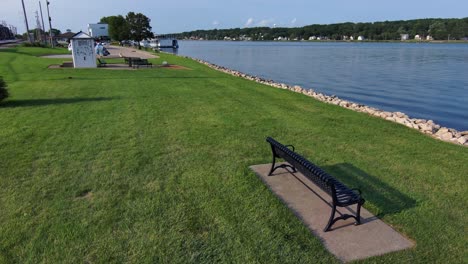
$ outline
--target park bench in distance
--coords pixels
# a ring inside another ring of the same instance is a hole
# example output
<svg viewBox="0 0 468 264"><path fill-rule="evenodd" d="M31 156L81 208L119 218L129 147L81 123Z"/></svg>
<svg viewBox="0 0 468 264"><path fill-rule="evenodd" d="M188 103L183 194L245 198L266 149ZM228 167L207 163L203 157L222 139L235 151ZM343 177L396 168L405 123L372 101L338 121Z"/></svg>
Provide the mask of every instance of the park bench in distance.
<svg viewBox="0 0 468 264"><path fill-rule="evenodd" d="M324 191L332 197L332 210L330 218L324 230L324 232L330 231L331 226L338 220L345 220L352 217L356 220L355 224L360 225L360 210L365 201L361 196L361 191L357 189L351 189L346 186L325 172L317 166L295 152L293 145L284 145L270 137L267 137L266 141L271 145L273 160L271 169L268 175L271 176L274 171L279 168L291 168L294 172L298 171L313 182ZM356 204L357 206L356 215L343 214L335 219L336 207L345 207ZM290 164L282 164L275 167L276 158L282 158Z"/></svg>
<svg viewBox="0 0 468 264"><path fill-rule="evenodd" d="M147 59L143 59L136 57L123 57L125 61L129 66L129 67L138 68L139 66L143 66L152 67L152 63L148 62L148 60Z"/></svg>
<svg viewBox="0 0 468 264"><path fill-rule="evenodd" d="M97 58L98 64L99 62L98 67L104 67L108 64L103 60L102 60L99 58Z"/></svg>

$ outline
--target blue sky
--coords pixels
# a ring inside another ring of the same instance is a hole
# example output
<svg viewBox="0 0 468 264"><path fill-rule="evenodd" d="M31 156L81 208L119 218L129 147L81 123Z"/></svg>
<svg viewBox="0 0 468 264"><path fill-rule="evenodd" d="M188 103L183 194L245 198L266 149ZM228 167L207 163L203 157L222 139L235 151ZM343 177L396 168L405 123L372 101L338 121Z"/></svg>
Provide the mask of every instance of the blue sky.
<svg viewBox="0 0 468 264"><path fill-rule="evenodd" d="M326 24L344 22L370 22L390 20L405 20L419 18L460 18L468 16L468 0L393 0L389 1L369 0L323 0L319 1L311 0L269 0L237 0L233 1L211 0L190 1L186 0L168 1L140 0L49 0L53 27L63 31L68 28L75 32L86 29L88 23L97 23L102 16L119 15L124 15L131 11L143 13L151 19L151 25L155 33L175 33L200 29L247 27L263 26L294 27L315 24ZM15 25L20 33L25 31L21 0L0 0L0 21L4 20L9 24ZM36 22L34 11L39 10L39 0L24 0L27 10L28 20L30 28L35 28ZM41 0L44 14L46 17L46 0Z"/></svg>

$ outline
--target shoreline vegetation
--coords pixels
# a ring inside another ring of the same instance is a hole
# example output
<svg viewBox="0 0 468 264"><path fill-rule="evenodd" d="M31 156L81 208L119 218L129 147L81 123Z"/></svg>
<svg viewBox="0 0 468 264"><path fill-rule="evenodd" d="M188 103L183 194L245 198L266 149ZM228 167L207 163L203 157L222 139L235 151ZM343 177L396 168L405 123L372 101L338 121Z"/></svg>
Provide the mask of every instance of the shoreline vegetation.
<svg viewBox="0 0 468 264"><path fill-rule="evenodd" d="M349 22L330 24L316 24L299 27L251 27L223 29L198 30L173 34L181 39L206 40L276 40L280 41L285 40L322 40L363 41L367 40L376 41L401 40L404 41L421 41L468 40L468 17L464 18L430 18L409 20L389 21L385 21L358 23Z"/></svg>
<svg viewBox="0 0 468 264"><path fill-rule="evenodd" d="M213 69L235 76L273 87L288 90L308 96L325 103L336 105L358 112L366 113L372 116L378 117L386 120L400 124L419 131L436 139L467 147L468 147L468 131L461 131L451 128L444 127L435 123L431 120L412 118L406 114L401 112L392 112L381 110L377 108L368 106L350 101L341 99L335 95L328 95L317 92L310 88L303 88L297 85L293 86L254 76L224 67L199 59L181 55L181 57L188 58L203 64Z"/></svg>
<svg viewBox="0 0 468 264"><path fill-rule="evenodd" d="M423 40L404 40L406 41L398 40L357 40L214 40L208 39L210 40L204 39L182 39L182 41L217 41L221 42L226 41L231 42L229 41L243 42L247 41L258 42L297 42L320 43L392 43L413 44L468 44L468 40L429 40L431 41Z"/></svg>

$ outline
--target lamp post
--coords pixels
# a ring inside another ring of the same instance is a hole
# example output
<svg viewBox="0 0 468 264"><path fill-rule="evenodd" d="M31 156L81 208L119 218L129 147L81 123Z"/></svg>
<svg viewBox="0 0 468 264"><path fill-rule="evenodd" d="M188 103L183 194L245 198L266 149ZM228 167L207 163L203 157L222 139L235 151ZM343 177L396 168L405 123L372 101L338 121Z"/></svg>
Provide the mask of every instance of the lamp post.
<svg viewBox="0 0 468 264"><path fill-rule="evenodd" d="M30 35L29 33L29 29L27 17L25 9L24 0L22 0L22 4L24 15L26 27L27 33L26 33L28 37L29 42L32 44L32 40Z"/></svg>
<svg viewBox="0 0 468 264"><path fill-rule="evenodd" d="M49 22L49 29L50 27L49 34L51 47L53 48L54 46L52 35L51 16L50 18L49 7L50 2L48 1L46 1L47 5L47 11Z"/></svg>

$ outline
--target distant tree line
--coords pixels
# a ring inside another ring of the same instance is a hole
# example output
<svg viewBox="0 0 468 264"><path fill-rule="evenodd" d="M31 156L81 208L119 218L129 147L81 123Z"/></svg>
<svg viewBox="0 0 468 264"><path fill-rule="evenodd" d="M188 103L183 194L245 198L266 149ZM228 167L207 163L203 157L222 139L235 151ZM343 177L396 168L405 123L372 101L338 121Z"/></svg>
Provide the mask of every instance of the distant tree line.
<svg viewBox="0 0 468 264"><path fill-rule="evenodd" d="M460 19L441 19L433 18L402 21L389 21L369 23L343 23L323 25L315 24L297 28L272 28L266 27L244 28L201 30L186 32L177 34L178 38L183 39L195 39L222 40L226 38L240 40L244 39L255 40L272 40L280 38L287 38L291 40L307 40L312 37L321 37L322 39L339 40L347 40L351 36L356 40L358 36L362 36L366 39L379 41L390 40L400 40L402 35L408 34L408 38L413 39L417 34L422 38L430 36L435 40L459 40L468 38L468 17Z"/></svg>
<svg viewBox="0 0 468 264"><path fill-rule="evenodd" d="M138 43L142 40L154 37L154 36L151 30L152 28L150 25L151 19L141 13L130 12L124 17L121 15L104 17L100 19L100 23L104 23L108 24L109 28L109 37L114 40L118 41L127 40L133 40L138 41Z"/></svg>

